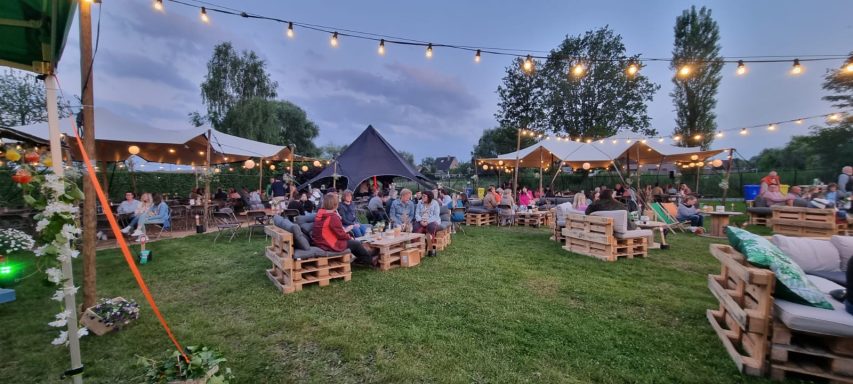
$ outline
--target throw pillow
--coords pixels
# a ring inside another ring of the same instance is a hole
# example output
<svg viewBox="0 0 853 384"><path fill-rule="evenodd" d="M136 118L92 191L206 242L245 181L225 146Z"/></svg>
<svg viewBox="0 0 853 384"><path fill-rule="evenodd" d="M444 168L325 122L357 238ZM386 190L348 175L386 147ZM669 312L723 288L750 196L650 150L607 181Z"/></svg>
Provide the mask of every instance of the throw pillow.
<svg viewBox="0 0 853 384"><path fill-rule="evenodd" d="M316 214L312 213L306 213L308 214L298 216L294 219L296 224L311 223L315 221Z"/></svg>
<svg viewBox="0 0 853 384"><path fill-rule="evenodd" d="M313 222L309 223L305 223L299 224L299 226L306 237L310 240L312 236L313 226L314 226Z"/></svg>
<svg viewBox="0 0 853 384"><path fill-rule="evenodd" d="M613 231L616 233L624 233L628 231L628 221L627 217L628 215L627 211L623 210L615 210L611 211L598 211L591 213L591 216L596 216L609 217L613 219Z"/></svg>
<svg viewBox="0 0 853 384"><path fill-rule="evenodd" d="M773 235L770 242L775 245L806 272L810 274L814 272L823 271L840 271L840 259L838 250L830 241L805 238L790 237L779 235Z"/></svg>
<svg viewBox="0 0 853 384"><path fill-rule="evenodd" d="M291 232L293 236L294 248L297 249L306 250L310 249L311 245L308 239L302 231L300 227L295 224Z"/></svg>
<svg viewBox="0 0 853 384"><path fill-rule="evenodd" d="M826 299L825 295L807 278L805 272L782 251L766 239L762 237L732 226L727 226L726 232L732 246L742 253L752 265L764 268L768 268L774 272L778 283L776 293L778 297L794 302L825 309L833 310L832 305Z"/></svg>
<svg viewBox="0 0 853 384"><path fill-rule="evenodd" d="M851 258L853 258L853 237L849 236L840 236L836 235L831 237L830 242L835 246L839 253L840 259L840 267L842 271L847 271L848 267L848 263Z"/></svg>
<svg viewBox="0 0 853 384"><path fill-rule="evenodd" d="M276 226L289 232L293 232L293 227L294 223L293 223L288 219L279 215L275 215L273 218L273 222Z"/></svg>

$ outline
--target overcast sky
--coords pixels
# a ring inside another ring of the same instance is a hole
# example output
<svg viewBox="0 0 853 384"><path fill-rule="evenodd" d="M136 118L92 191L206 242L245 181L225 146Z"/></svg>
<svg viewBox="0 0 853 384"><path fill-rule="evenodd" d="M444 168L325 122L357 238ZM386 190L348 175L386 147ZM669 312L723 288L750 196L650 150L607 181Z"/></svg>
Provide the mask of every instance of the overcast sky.
<svg viewBox="0 0 853 384"><path fill-rule="evenodd" d="M496 90L511 58L485 55L478 65L469 53L438 48L428 61L421 47L388 46L386 56L378 56L373 42L341 38L339 48L331 48L327 34L297 28L295 40L286 39L282 24L211 13L211 24L201 24L197 10L166 1L164 14L153 10L151 0L103 0L100 40L95 66L95 104L136 119L146 119L154 126L170 129L189 128L187 113L204 110L199 91L214 44L229 40L239 49L253 50L266 60L273 79L279 83L278 96L300 105L321 128L317 145L349 143L370 123L398 149L413 152L418 160L427 156L455 155L466 160L483 130L495 126ZM219 3L278 18L437 42L546 51L556 47L564 37L608 25L622 36L628 52L650 57L671 57L674 20L690 3L682 1L444 1L413 2L385 1L219 1ZM757 0L696 2L710 7L720 27L722 52L726 56L844 54L853 50L853 1L787 1ZM748 76L734 76L734 65L724 68L717 109L719 129L727 129L832 112L829 104L820 100L822 76L828 68L838 68L843 61L806 63L803 76L789 76L790 63L750 65ZM643 72L662 87L648 107L654 128L669 135L674 127L671 74L666 63L649 63ZM792 135L806 133L809 124L788 124L773 132L757 130L747 138L730 135L714 143L714 147L735 147L748 158L764 148L784 145ZM79 94L79 40L76 19L58 72L65 95Z"/></svg>

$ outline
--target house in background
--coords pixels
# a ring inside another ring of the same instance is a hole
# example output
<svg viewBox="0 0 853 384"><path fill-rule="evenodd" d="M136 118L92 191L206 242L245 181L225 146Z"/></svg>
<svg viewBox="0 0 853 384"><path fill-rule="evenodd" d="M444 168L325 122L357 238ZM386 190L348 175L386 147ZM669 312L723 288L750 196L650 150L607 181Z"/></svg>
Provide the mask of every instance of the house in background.
<svg viewBox="0 0 853 384"><path fill-rule="evenodd" d="M435 167L436 171L435 176L441 178L445 178L449 177L453 170L457 168L459 164L458 160L453 156L447 156L443 157L439 157L435 159Z"/></svg>

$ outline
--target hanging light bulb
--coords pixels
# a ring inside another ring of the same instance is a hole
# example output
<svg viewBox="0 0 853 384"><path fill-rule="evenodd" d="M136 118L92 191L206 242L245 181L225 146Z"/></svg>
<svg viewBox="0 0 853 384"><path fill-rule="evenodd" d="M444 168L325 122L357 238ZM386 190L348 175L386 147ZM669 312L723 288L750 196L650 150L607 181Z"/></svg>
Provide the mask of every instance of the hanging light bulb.
<svg viewBox="0 0 853 384"><path fill-rule="evenodd" d="M835 122L841 121L841 116L839 113L836 113L829 115L827 118L828 121Z"/></svg>
<svg viewBox="0 0 853 384"><path fill-rule="evenodd" d="M162 0L155 0L153 4L154 9L158 11L163 11L164 9L163 3Z"/></svg>
<svg viewBox="0 0 853 384"><path fill-rule="evenodd" d="M743 61L741 60L739 60L737 65L737 69L736 71L737 75L744 75L747 71L746 67Z"/></svg>
<svg viewBox="0 0 853 384"><path fill-rule="evenodd" d="M693 136L693 139L698 141L699 140L700 140L704 137L700 134L697 134Z"/></svg>
<svg viewBox="0 0 853 384"><path fill-rule="evenodd" d="M317 160L316 159L313 163L314 167L318 167L322 166L322 165L321 161Z"/></svg>
<svg viewBox="0 0 853 384"><path fill-rule="evenodd" d="M534 67L533 61L531 55L527 55L527 56L523 62L522 67L522 68L525 72L530 73L533 71Z"/></svg>
<svg viewBox="0 0 853 384"><path fill-rule="evenodd" d="M768 126L768 130L771 131L775 131L776 129L776 125L774 124L769 124Z"/></svg>
<svg viewBox="0 0 853 384"><path fill-rule="evenodd" d="M301 168L301 169L303 172L307 172L309 169L309 168L307 165L303 165Z"/></svg>
<svg viewBox="0 0 853 384"><path fill-rule="evenodd" d="M427 47L426 52L425 54L427 58L432 58L433 54L433 47L431 43L429 43Z"/></svg>
<svg viewBox="0 0 853 384"><path fill-rule="evenodd" d="M797 75L801 74L803 70L801 65L799 59L794 59L793 65L791 70L791 74L793 75Z"/></svg>
<svg viewBox="0 0 853 384"><path fill-rule="evenodd" d="M206 11L206 7L201 7L201 11L200 16L202 22L207 23L210 21Z"/></svg>
<svg viewBox="0 0 853 384"><path fill-rule="evenodd" d="M681 140L681 136L679 135L677 135L673 137L673 140L676 141L676 142Z"/></svg>
<svg viewBox="0 0 853 384"><path fill-rule="evenodd" d="M849 74L853 73L853 58L850 58L846 64L844 66L844 71L848 73Z"/></svg>
<svg viewBox="0 0 853 384"><path fill-rule="evenodd" d="M692 70L691 69L689 65L683 65L678 71L678 75L682 77L686 77L690 75Z"/></svg>
<svg viewBox="0 0 853 384"><path fill-rule="evenodd" d="M286 33L288 38L294 38L295 35L292 22L289 22L288 25L287 33Z"/></svg>
<svg viewBox="0 0 853 384"><path fill-rule="evenodd" d="M476 52L474 60L477 63L479 63L481 59L481 51L479 48Z"/></svg>
<svg viewBox="0 0 853 384"><path fill-rule="evenodd" d="M576 77L581 77L585 74L586 70L585 66L581 63L576 63L578 64L575 64L572 70L572 74Z"/></svg>
<svg viewBox="0 0 853 384"><path fill-rule="evenodd" d="M802 119L798 119L794 122L799 125L803 124L804 120Z"/></svg>
<svg viewBox="0 0 853 384"><path fill-rule="evenodd" d="M715 136L718 138L722 138L724 136L723 132L717 132Z"/></svg>
<svg viewBox="0 0 853 384"><path fill-rule="evenodd" d="M628 77L632 77L638 73L639 69L639 65L633 62L628 65L628 66L626 70Z"/></svg>
<svg viewBox="0 0 853 384"><path fill-rule="evenodd" d="M646 139L644 139L640 140L640 142L644 144L648 141Z"/></svg>
<svg viewBox="0 0 853 384"><path fill-rule="evenodd" d="M740 131L740 134L743 135L747 135L748 133L748 132L746 128L742 128Z"/></svg>
<svg viewBox="0 0 853 384"><path fill-rule="evenodd" d="M664 142L664 138L659 138L658 141L659 142L661 143Z"/></svg>
<svg viewBox="0 0 853 384"><path fill-rule="evenodd" d="M337 47L338 45L338 32L334 32L330 40L330 43L332 47Z"/></svg>
<svg viewBox="0 0 853 384"><path fill-rule="evenodd" d="M378 49L378 54L380 55L384 55L385 53L385 43L384 39L381 39L380 42Z"/></svg>

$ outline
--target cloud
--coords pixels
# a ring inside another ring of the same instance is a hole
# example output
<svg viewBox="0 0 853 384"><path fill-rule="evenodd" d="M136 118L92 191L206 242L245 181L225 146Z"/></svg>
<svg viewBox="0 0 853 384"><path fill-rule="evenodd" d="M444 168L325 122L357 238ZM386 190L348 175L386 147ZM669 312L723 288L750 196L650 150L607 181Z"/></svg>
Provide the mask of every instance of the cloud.
<svg viewBox="0 0 853 384"><path fill-rule="evenodd" d="M172 63L168 63L155 60L145 55L129 52L123 52L107 51L100 54L104 56L98 63L101 64L99 69L108 74L120 77L143 79L149 81L161 83L185 92L195 92L200 87L178 73Z"/></svg>

